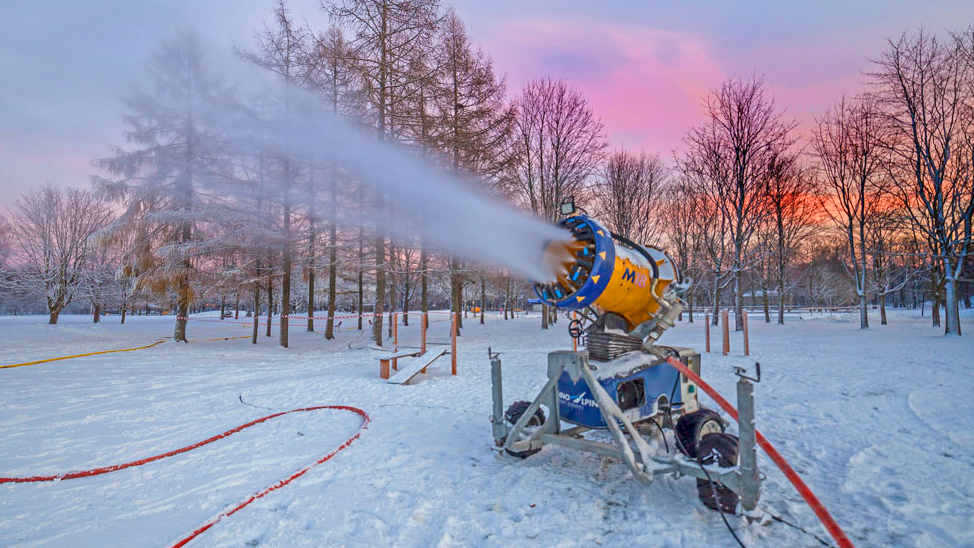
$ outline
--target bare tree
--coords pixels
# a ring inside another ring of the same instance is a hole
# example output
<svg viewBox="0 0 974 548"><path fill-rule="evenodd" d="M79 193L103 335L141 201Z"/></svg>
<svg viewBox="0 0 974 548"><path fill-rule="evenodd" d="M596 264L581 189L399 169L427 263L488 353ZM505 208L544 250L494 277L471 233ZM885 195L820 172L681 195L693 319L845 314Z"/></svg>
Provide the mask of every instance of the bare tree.
<svg viewBox="0 0 974 548"><path fill-rule="evenodd" d="M540 79L528 82L515 100L516 110L511 160L504 180L513 198L546 220L554 222L560 218L560 204L564 198L574 196L581 201L594 173L600 164L607 146L602 124L594 115L584 97L562 80ZM542 316L542 329L548 329L547 306Z"/></svg>
<svg viewBox="0 0 974 548"><path fill-rule="evenodd" d="M879 302L881 325L887 325L887 317L886 308L887 296L896 292L909 283L913 276L907 264L901 260L908 252L904 249L903 224L896 211L884 207L875 220L868 228L866 243L871 257L872 276L871 287Z"/></svg>
<svg viewBox="0 0 974 548"><path fill-rule="evenodd" d="M791 135L796 123L785 121L783 113L776 111L773 99L767 96L763 79L753 77L747 81L735 78L726 81L707 96L706 105L709 120L708 124L691 129L685 138L691 154L696 154L705 158L717 158L723 165L718 175L696 179L709 187L707 192L717 197L714 202L721 216L726 218L727 234L733 249L731 273L733 279L737 330L743 329L742 274L751 264L747 255L750 239L766 211L762 209L765 204L764 189L771 157L779 151L786 150L793 142Z"/></svg>
<svg viewBox="0 0 974 548"><path fill-rule="evenodd" d="M662 189L668 172L658 156L642 153L637 155L624 150L619 150L611 155L603 167L601 176L596 179L594 185L595 205L612 231L634 241L644 244L655 244L660 237L661 225Z"/></svg>
<svg viewBox="0 0 974 548"><path fill-rule="evenodd" d="M772 155L768 169L766 194L768 202L769 221L772 226L774 274L777 285L777 324L784 324L784 307L786 294L790 288L788 281L788 273L798 254L800 244L808 235L817 219L815 213L818 208L814 198L816 184L812 174L798 163L798 154L782 152Z"/></svg>
<svg viewBox="0 0 974 548"><path fill-rule="evenodd" d="M945 41L921 29L914 35L903 34L898 40L889 40L876 65L873 75L885 112L894 131L891 149L902 169L889 169L892 191L915 226L924 234L943 277L946 317L945 334L961 335L957 285L971 247L974 183L970 167L974 157L974 146L965 145L965 135L971 135L971 80L974 76L964 39Z"/></svg>
<svg viewBox="0 0 974 548"><path fill-rule="evenodd" d="M49 315L49 324L56 324L60 313L73 299L98 248L93 237L97 231L104 230L112 220L109 208L90 191L74 189L62 190L48 186L38 191L30 192L17 201L10 213L10 234L14 249L13 264L17 276L11 280L18 288L36 291L44 295Z"/></svg>
<svg viewBox="0 0 974 548"><path fill-rule="evenodd" d="M729 236L730 217L725 214L726 209L721 206L732 175L733 169L728 152L721 144L721 137L712 123L709 127L702 127L691 130L693 137L688 139L688 144L692 144L677 161L682 177L680 196L684 200L692 201L692 208L698 217L709 221L700 223L697 241L701 265L706 264L706 273L710 288L713 324L717 325L722 292L733 279L732 247ZM701 275L705 270L701 266Z"/></svg>
<svg viewBox="0 0 974 548"><path fill-rule="evenodd" d="M662 224L662 233L667 243L667 248L673 255L684 278L693 278L697 276L701 241L701 225L704 224L699 197L695 193L693 186L683 178L665 188L663 193L661 215L668 220ZM686 297L688 304L687 310L689 322L693 323L693 307L697 284L692 283Z"/></svg>
<svg viewBox="0 0 974 548"><path fill-rule="evenodd" d="M823 207L837 228L843 232L853 279L860 308L860 329L868 328L867 301L868 263L868 230L877 217L880 205L887 187L887 179L882 171L883 165L882 153L884 126L874 98L867 96L850 101L844 98L819 120L810 140L817 156L824 184Z"/></svg>

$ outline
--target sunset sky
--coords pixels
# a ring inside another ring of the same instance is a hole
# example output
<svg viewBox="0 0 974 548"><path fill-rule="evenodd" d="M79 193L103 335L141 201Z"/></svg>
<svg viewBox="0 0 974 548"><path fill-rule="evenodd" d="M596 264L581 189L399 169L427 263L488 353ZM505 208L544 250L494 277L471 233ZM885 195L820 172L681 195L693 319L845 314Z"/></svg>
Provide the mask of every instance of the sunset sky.
<svg viewBox="0 0 974 548"><path fill-rule="evenodd" d="M613 145L659 153L669 160L688 126L702 121L702 95L729 76L763 75L779 106L806 126L833 101L862 89L870 58L879 55L885 39L921 25L932 31L958 30L974 23L974 1L958 0L935 2L830 1L824 2L708 2L456 0L453 5L467 24L473 40L493 57L497 71L506 75L511 95L529 78L548 76L565 79L584 93L605 126ZM157 44L188 24L195 27L213 49L212 64L233 79L243 71L229 53L230 42L248 46L254 28L270 16L271 0L228 0L200 2L189 0L117 0L68 2L16 0L6 5L0 23L0 204L9 205L25 190L46 184L85 186L94 170L89 161L109 155L109 143L122 145L120 96L139 82L146 60ZM321 29L328 23L316 1L291 0L293 15Z"/></svg>

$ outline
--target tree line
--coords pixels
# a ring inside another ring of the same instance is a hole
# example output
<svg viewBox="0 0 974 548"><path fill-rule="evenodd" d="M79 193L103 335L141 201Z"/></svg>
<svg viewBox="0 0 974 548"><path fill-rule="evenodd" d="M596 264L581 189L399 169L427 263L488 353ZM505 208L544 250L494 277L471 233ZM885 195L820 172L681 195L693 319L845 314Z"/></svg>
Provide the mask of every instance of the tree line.
<svg viewBox="0 0 974 548"><path fill-rule="evenodd" d="M691 322L694 309L734 306L738 320L749 299L782 324L787 306L858 304L865 328L869 302L885 305L914 306L932 298L935 323L943 307L946 332L960 334L959 301L970 307L972 195L974 184L974 28L944 36L916 30L886 43L868 73L870 84L863 94L838 100L805 132L777 106L762 77L728 79L704 97L705 122L689 129L669 165L658 155L611 147L599 118L580 92L562 79L536 78L511 95L488 54L475 46L458 14L434 0L348 0L323 3L332 24L321 30L296 21L283 0L249 42L230 47L265 76L269 85L244 88L222 78L208 63L198 37L188 31L161 45L149 61L147 85L125 98L125 144L94 163L103 175L94 177L92 190L41 189L23 196L0 223L0 285L5 312L42 305L52 321L76 298L95 309L148 309L150 300L175 314L175 339L186 341L186 320L193 309L216 306L252 314L254 343L262 314L270 337L272 316L312 316L315 310L327 310L323 336L334 338L340 311L359 314L353 323L380 344L392 327L382 314L435 307L461 311L471 307L502 309L506 318L529 298L530 288L519 276L440 250L419 234L385 232L380 225L401 223L407 215L387 194L366 185L334 158L295 153L299 145L288 130L306 97L384 142L392 143L547 221L558 221L561 201L570 196L624 237L666 249L695 283L689 297ZM293 319L280 323L278 344L287 347ZM543 328L556 316L542 313Z"/></svg>

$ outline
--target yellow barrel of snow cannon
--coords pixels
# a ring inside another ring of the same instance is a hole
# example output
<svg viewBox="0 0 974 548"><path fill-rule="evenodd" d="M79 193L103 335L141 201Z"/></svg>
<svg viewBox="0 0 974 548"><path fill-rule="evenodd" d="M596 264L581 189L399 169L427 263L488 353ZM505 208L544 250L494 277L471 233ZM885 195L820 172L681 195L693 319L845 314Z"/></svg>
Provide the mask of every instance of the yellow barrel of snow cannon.
<svg viewBox="0 0 974 548"><path fill-rule="evenodd" d="M577 310L592 306L600 312L612 312L622 317L630 330L650 319L660 306L659 300L669 283L680 283L680 274L674 262L663 251L653 247L638 245L612 233L595 220L585 215L576 215L562 220L560 226L571 232L572 240L550 243L545 252L545 261L556 270L555 279L547 283L536 282L533 289L544 304L566 310Z"/></svg>

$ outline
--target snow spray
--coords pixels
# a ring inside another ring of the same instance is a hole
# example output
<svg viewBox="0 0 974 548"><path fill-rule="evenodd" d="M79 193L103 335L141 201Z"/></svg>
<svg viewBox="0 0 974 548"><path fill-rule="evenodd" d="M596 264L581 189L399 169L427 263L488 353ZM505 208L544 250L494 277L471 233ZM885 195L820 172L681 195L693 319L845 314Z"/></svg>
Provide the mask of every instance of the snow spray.
<svg viewBox="0 0 974 548"><path fill-rule="evenodd" d="M545 258L544 251L552 241L571 240L567 231L539 219L487 193L481 184L458 173L446 171L415 150L369 136L363 128L325 110L318 98L301 90L287 89L287 115L262 123L261 152L289 159L292 165L306 165L310 162L325 167L321 172L327 174L329 165L338 170L338 195L346 197L353 196L357 184L365 185L373 195L381 198L378 207L366 208L366 215L339 210L335 222L355 227L365 221L378 233L402 238L421 238L434 248L477 262L502 267L534 280L552 281L558 265ZM318 212L327 212L330 182L324 181L317 189L315 196L301 196L295 203L316 202ZM237 144L246 147L258 146L252 139L238 139ZM294 184L292 192L297 195L305 186Z"/></svg>

